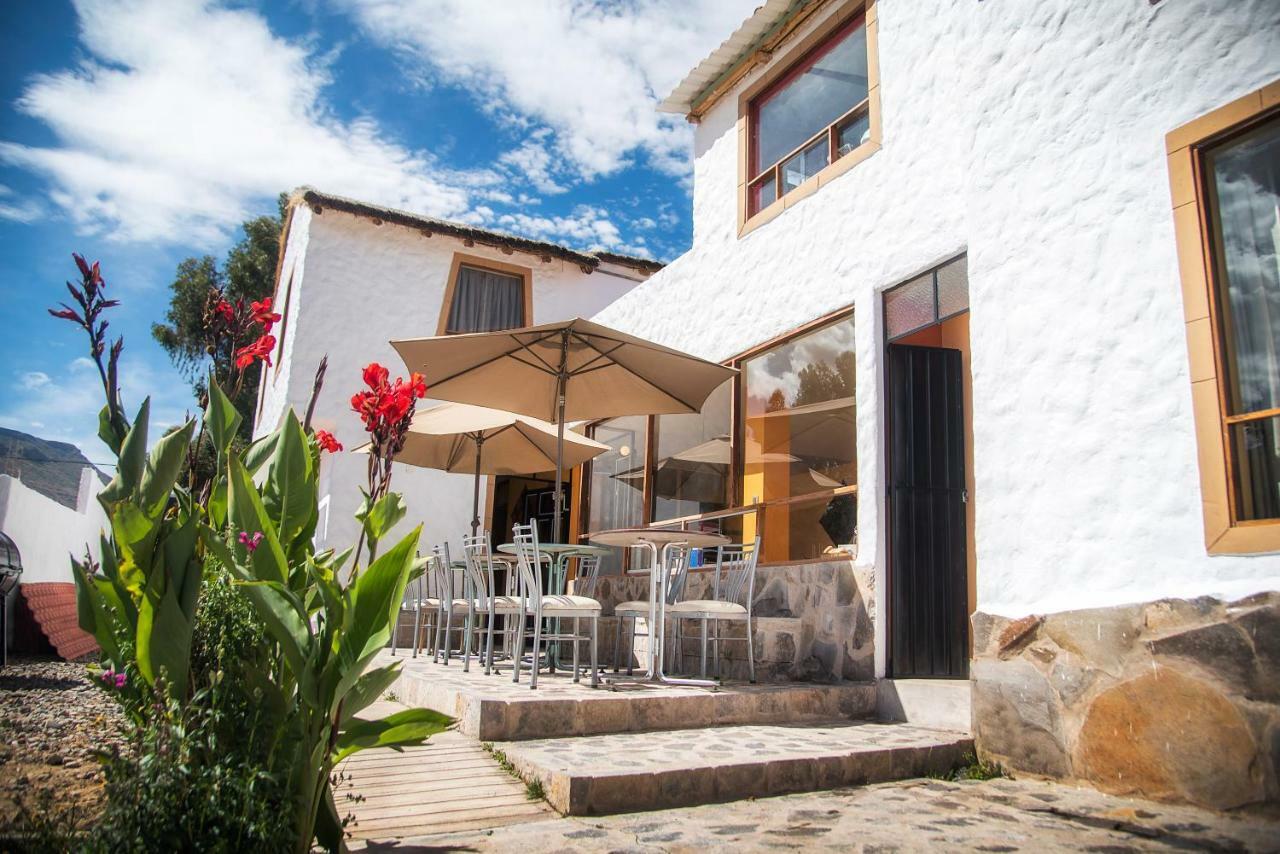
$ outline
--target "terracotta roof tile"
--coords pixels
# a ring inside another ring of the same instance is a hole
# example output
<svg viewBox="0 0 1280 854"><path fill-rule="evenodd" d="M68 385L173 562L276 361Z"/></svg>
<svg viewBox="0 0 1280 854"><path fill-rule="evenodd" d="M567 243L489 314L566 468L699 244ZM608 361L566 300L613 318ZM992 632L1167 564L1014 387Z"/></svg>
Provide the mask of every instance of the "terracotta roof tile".
<svg viewBox="0 0 1280 854"><path fill-rule="evenodd" d="M19 589L39 627L61 657L67 660L75 660L98 652L98 645L93 636L83 631L78 624L75 587L73 583L46 582L21 584Z"/></svg>

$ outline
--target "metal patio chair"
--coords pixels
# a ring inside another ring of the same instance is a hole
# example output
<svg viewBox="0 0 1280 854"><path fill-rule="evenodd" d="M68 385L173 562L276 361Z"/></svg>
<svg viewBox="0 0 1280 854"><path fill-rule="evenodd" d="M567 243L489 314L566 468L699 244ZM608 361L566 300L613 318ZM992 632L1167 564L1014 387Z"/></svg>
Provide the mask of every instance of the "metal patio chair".
<svg viewBox="0 0 1280 854"><path fill-rule="evenodd" d="M756 683L752 626L752 609L755 575L761 540L757 537L752 545L739 547L720 547L716 567L711 599L684 600L668 606L667 612L673 621L677 654L682 656L682 621L698 619L701 623L701 648L700 665L702 677L706 676L708 639L713 643L717 677L721 670L720 643L745 641L747 645L749 677L751 683ZM745 638L725 638L720 635L721 622L745 622ZM713 624L714 637L708 638L708 623Z"/></svg>
<svg viewBox="0 0 1280 854"><path fill-rule="evenodd" d="M468 635L474 634L479 642L480 632L484 632L484 643L479 644L485 675L489 675L495 668L495 657L494 650L496 617L503 614L508 623L521 612L521 599L517 596L496 594L494 562L489 531L482 531L476 535L463 537L463 547L467 575L471 585L473 610L476 615L485 617L485 626L474 625ZM510 653L508 626L504 626L505 645Z"/></svg>
<svg viewBox="0 0 1280 854"><path fill-rule="evenodd" d="M470 581L463 572L463 590L458 590L450 556L448 542L433 547L432 571L436 580L437 597L427 599L437 608L436 629L436 640L433 661L440 662L443 650L443 664L447 666L450 661L452 650L453 617L461 617L459 628L459 651L465 650L464 672L469 671L470 644L471 630L475 623L474 603L466 594Z"/></svg>
<svg viewBox="0 0 1280 854"><path fill-rule="evenodd" d="M650 603L646 600L633 600L620 603L613 609L618 621L614 652L614 673L618 672L621 653L621 643L627 619L630 621L630 637L628 645L627 674L633 675L631 654L636 636L650 638L656 627L648 626L645 633L636 633L636 619L649 617ZM681 596L686 582L690 559L690 547L673 542L663 548L661 560L666 563L664 574L666 585L663 595L668 610ZM666 626L659 626L655 629L662 632Z"/></svg>
<svg viewBox="0 0 1280 854"><path fill-rule="evenodd" d="M412 657L416 658L421 648L421 640L424 634L434 628L439 609L439 599L431 597L431 583L435 580L430 564L435 558L427 558L428 563L423 572L409 582L406 586L400 607L396 615L392 631L391 654L395 656L398 645L398 636L404 617L413 614Z"/></svg>
<svg viewBox="0 0 1280 854"><path fill-rule="evenodd" d="M514 674L513 681L518 683L522 659L523 638L531 635L533 639L531 662L530 689L536 689L543 643L571 641L573 649L573 682L580 682L579 650L581 641L590 641L591 684L594 689L599 683L597 660L598 628L601 605L597 600L579 595L543 595L541 567L544 558L538 547L536 527L532 524L513 526L521 588L519 595L520 605L518 641L513 651ZM556 620L573 619L573 631L569 633L554 631L543 632L543 622L547 619ZM581 619L589 620L589 635L580 634L579 628ZM532 632L523 628L528 615L534 618ZM546 655L550 656L549 646Z"/></svg>

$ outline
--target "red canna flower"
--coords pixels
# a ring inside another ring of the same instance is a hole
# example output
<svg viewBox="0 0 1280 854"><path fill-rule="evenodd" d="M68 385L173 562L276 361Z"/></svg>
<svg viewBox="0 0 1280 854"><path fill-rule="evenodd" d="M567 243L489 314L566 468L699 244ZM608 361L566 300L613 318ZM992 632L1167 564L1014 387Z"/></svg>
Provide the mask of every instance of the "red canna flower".
<svg viewBox="0 0 1280 854"><path fill-rule="evenodd" d="M370 389L377 390L386 384L389 373L386 368L375 362L366 366L363 371L363 379L365 383Z"/></svg>
<svg viewBox="0 0 1280 854"><path fill-rule="evenodd" d="M228 324L234 324L235 320L235 311L231 303L224 299L219 299L214 308L215 314Z"/></svg>
<svg viewBox="0 0 1280 854"><path fill-rule="evenodd" d="M235 364L237 368L243 369L252 364L255 359L260 359L270 366L271 362L270 355L276 344L276 339L269 334L265 334L251 344L236 351L235 356Z"/></svg>
<svg viewBox="0 0 1280 854"><path fill-rule="evenodd" d="M315 438L320 449L326 452L335 453L343 450L343 446L331 432L323 430L317 430L315 434Z"/></svg>
<svg viewBox="0 0 1280 854"><path fill-rule="evenodd" d="M281 315L272 311L272 297L267 297L260 301L252 301L250 308L253 321L262 325L264 334L269 333L273 325L281 319Z"/></svg>

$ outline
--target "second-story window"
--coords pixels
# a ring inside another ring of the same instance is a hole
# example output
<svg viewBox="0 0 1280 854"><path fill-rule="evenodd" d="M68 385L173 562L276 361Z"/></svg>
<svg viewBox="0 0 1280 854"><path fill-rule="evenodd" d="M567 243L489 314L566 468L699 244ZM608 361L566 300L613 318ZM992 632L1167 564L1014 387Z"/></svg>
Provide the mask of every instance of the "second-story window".
<svg viewBox="0 0 1280 854"><path fill-rule="evenodd" d="M755 214L800 185L828 165L871 138L867 40L864 16L859 15L810 51L750 103L749 215Z"/></svg>
<svg viewBox="0 0 1280 854"><path fill-rule="evenodd" d="M526 279L520 275L497 271L467 264L457 266L456 278L452 284L448 316L444 331L448 334L495 331L526 326L525 306L526 302Z"/></svg>

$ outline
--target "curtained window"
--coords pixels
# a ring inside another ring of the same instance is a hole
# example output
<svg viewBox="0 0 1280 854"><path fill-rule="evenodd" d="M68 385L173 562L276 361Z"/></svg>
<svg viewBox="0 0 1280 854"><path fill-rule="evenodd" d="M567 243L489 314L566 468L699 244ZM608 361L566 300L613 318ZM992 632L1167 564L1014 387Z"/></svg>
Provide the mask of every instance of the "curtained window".
<svg viewBox="0 0 1280 854"><path fill-rule="evenodd" d="M525 309L525 277L463 264L458 267L457 278L454 284L445 332L449 334L495 331L526 326Z"/></svg>

